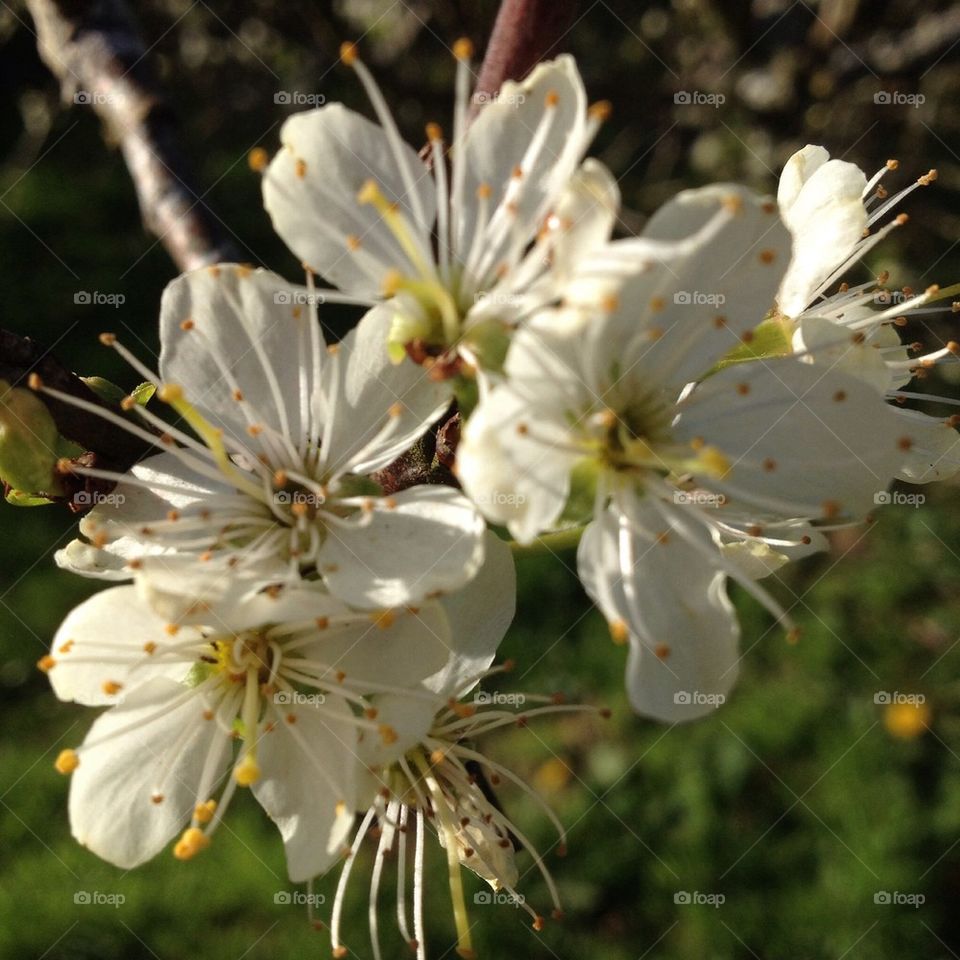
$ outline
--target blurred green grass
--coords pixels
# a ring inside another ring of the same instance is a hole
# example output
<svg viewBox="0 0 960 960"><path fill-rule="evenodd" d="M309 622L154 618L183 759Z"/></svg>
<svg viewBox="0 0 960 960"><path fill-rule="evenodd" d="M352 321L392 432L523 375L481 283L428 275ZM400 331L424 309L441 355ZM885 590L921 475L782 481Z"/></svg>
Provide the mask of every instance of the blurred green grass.
<svg viewBox="0 0 960 960"><path fill-rule="evenodd" d="M501 790L509 813L546 855L561 890L567 917L535 935L524 913L509 906L476 905L471 911L478 956L614 960L736 960L828 957L877 960L955 956L960 942L956 905L960 889L960 679L957 664L960 629L960 521L955 484L928 490L922 507L887 507L872 526L839 538L834 551L790 569L773 589L803 627L802 642L792 647L753 602L738 596L746 650L742 678L729 704L706 722L672 729L637 719L626 709L622 681L624 654L582 596L569 556L521 559L521 613L502 651L518 663L499 689L557 691L613 709L611 720L570 717L487 738L484 749L540 789L569 829L568 855L558 858L549 825L519 790ZM329 956L329 937L309 928L301 906L274 903L276 893L289 891L278 836L248 796L239 796L210 850L186 865L166 855L129 874L102 863L70 840L66 812L67 782L51 769L59 748L79 742L94 712L56 702L35 665L64 614L97 585L55 572L50 552L70 535L71 519L55 510L0 511L0 959L99 960ZM28 172L5 171L0 216L0 323L52 345L75 369L135 382L94 339L100 329L123 328L147 358L155 351L158 297L174 271L160 248L143 235L125 170L117 154L104 149L95 119L76 110L57 115L47 141L64 140ZM623 185L627 202L647 211L679 185L726 175L773 187L755 150L770 161L784 143L820 139L834 148L857 143L851 159L882 162L896 118L864 131L821 111L762 122L748 111L719 114L703 137L723 137L718 165L705 170L695 128L683 124L647 158L669 121L662 88L658 98L623 95L647 87L660 66L601 10L580 24L574 40L593 95L613 96L620 121L598 143L617 173L647 157ZM176 31L157 50L184 117L185 141L196 148L201 184L216 184L207 199L255 259L296 278L296 264L271 232L243 156L254 143L276 144L274 82L253 62L210 59L180 82ZM448 109L450 65L430 37L392 73L408 131ZM896 739L885 729L877 691L922 692L933 710L931 728L913 740ZM432 958L452 958L453 935L443 858L431 848L427 921ZM311 90L319 56L298 37L269 60L291 85ZM371 957L365 929L369 851L354 873L346 932L356 956ZM366 110L352 79L334 71L321 80L326 95ZM74 306L76 290L124 293L127 302L115 312ZM385 957L407 956L392 929L389 871L382 895ZM23 35L17 95L30 85L51 87L27 56L32 39ZM923 249L914 262L932 263L943 236L919 227L910 236ZM544 910L549 904L543 884L525 859L523 893ZM874 903L880 891L924 895L920 908ZM74 903L80 891L126 897L120 907ZM11 143L19 129L10 101L0 104L0 129ZM682 892L724 895L721 906L675 903ZM846 118L863 108L843 86L832 95ZM328 916L337 877L318 882ZM154 37L168 28L167 13L150 9ZM324 25L312 41L333 51L337 40ZM278 12L266 3L263 14L278 23L303 11ZM937 128L947 138L956 118L941 114ZM492 2L474 12L477 24L489 22ZM447 19L437 28L454 37L459 27ZM948 281L955 255L937 268ZM903 123L901 147L918 131ZM693 41L683 57L697 61ZM470 878L469 897L483 885Z"/></svg>

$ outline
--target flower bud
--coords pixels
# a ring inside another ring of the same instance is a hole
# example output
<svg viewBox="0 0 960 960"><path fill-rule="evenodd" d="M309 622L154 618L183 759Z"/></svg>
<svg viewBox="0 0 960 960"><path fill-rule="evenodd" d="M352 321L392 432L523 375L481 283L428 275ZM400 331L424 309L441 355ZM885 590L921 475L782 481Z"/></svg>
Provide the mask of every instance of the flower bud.
<svg viewBox="0 0 960 960"><path fill-rule="evenodd" d="M41 399L30 390L11 386L0 378L0 478L13 489L30 493L60 493L61 485L55 471L60 440L56 424Z"/></svg>

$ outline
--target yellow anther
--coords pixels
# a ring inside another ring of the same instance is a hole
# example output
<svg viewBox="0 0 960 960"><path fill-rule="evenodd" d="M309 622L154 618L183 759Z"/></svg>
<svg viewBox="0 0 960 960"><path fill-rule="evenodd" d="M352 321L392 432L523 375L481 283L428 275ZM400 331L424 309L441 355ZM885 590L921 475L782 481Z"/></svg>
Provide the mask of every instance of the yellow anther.
<svg viewBox="0 0 960 960"><path fill-rule="evenodd" d="M433 142L442 141L443 137L443 131L439 124L432 122L428 122L426 125L426 134L428 141Z"/></svg>
<svg viewBox="0 0 960 960"><path fill-rule="evenodd" d="M37 662L37 668L44 673L48 673L56 664L56 660L49 654L40 658Z"/></svg>
<svg viewBox="0 0 960 960"><path fill-rule="evenodd" d="M473 43L467 38L460 38L453 44L453 53L456 59L463 61L467 61L472 58L474 51Z"/></svg>
<svg viewBox="0 0 960 960"><path fill-rule="evenodd" d="M339 53L341 61L345 66L353 66L357 61L359 56L357 46L354 42L346 41L341 44Z"/></svg>
<svg viewBox="0 0 960 960"><path fill-rule="evenodd" d="M375 180L371 178L365 181L359 190L356 196L357 201L362 204L377 204L381 202L386 203L386 200Z"/></svg>
<svg viewBox="0 0 960 960"><path fill-rule="evenodd" d="M54 766L59 773L66 775L72 773L79 765L79 757L76 751L72 749L64 749L59 754L55 761Z"/></svg>
<svg viewBox="0 0 960 960"><path fill-rule="evenodd" d="M266 150L262 147L255 147L249 151L247 159L249 167L252 171L262 173L267 167L269 163L269 156Z"/></svg>
<svg viewBox="0 0 960 960"><path fill-rule="evenodd" d="M210 799L202 803L198 803L195 807L194 812L194 819L201 823L207 823L212 819L217 807L217 801L214 799Z"/></svg>
<svg viewBox="0 0 960 960"><path fill-rule="evenodd" d="M612 112L612 106L610 101L602 100L591 105L588 109L588 117L602 122L608 119Z"/></svg>
<svg viewBox="0 0 960 960"><path fill-rule="evenodd" d="M27 382L28 386L31 390L38 391L42 389L44 385L42 378L36 373L29 374Z"/></svg>
<svg viewBox="0 0 960 960"><path fill-rule="evenodd" d="M389 745L395 743L399 738L399 737L395 729L389 724L381 724L378 728L379 734L384 745Z"/></svg>
<svg viewBox="0 0 960 960"><path fill-rule="evenodd" d="M108 680L103 683L101 688L104 694L111 696L115 695L123 689L123 684L117 682L112 680Z"/></svg>
<svg viewBox="0 0 960 960"><path fill-rule="evenodd" d="M703 470L710 475L719 478L723 478L729 471L731 467L730 461L720 450L713 446L706 446L700 451L698 459Z"/></svg>
<svg viewBox="0 0 960 960"><path fill-rule="evenodd" d="M183 389L180 385L173 383L166 383L161 385L157 392L157 396L163 403L176 404L184 399L184 393Z"/></svg>
<svg viewBox="0 0 960 960"><path fill-rule="evenodd" d="M153 641L149 641L143 644L143 649L146 654L151 655L155 652L157 648L157 644Z"/></svg>
<svg viewBox="0 0 960 960"><path fill-rule="evenodd" d="M382 292L385 297L391 297L395 296L399 289L403 279L402 275L398 270L390 269L385 274L382 281Z"/></svg>
<svg viewBox="0 0 960 960"><path fill-rule="evenodd" d="M399 417L403 414L405 408L402 402L396 400L388 409L388 416L395 419Z"/></svg>
<svg viewBox="0 0 960 960"><path fill-rule="evenodd" d="M549 90L545 97L545 106L549 108L555 107L559 103L560 97L556 90Z"/></svg>
<svg viewBox="0 0 960 960"><path fill-rule="evenodd" d="M629 637L629 630L625 621L621 620L609 621L609 629L613 642L619 645L625 644Z"/></svg>
<svg viewBox="0 0 960 960"><path fill-rule="evenodd" d="M370 620L380 629L387 629L391 627L396 620L396 611L391 609L386 609L370 613Z"/></svg>
<svg viewBox="0 0 960 960"><path fill-rule="evenodd" d="M259 766L253 756L248 752L238 765L234 768L233 773L234 778L240 786L250 786L259 780L261 773Z"/></svg>
<svg viewBox="0 0 960 960"><path fill-rule="evenodd" d="M108 332L100 333L98 338L101 343L106 346L113 346L116 342L116 335Z"/></svg>
<svg viewBox="0 0 960 960"><path fill-rule="evenodd" d="M492 187L487 183L482 183L477 186L476 192L478 199L485 199L490 197L492 193Z"/></svg>
<svg viewBox="0 0 960 960"><path fill-rule="evenodd" d="M190 827L185 830L180 839L174 847L173 853L175 858L186 861L191 859L210 845L211 840L199 827Z"/></svg>
<svg viewBox="0 0 960 960"><path fill-rule="evenodd" d="M295 176L299 179L304 179L306 175L307 169L306 161L301 158L297 158L295 162Z"/></svg>
<svg viewBox="0 0 960 960"><path fill-rule="evenodd" d="M348 250L355 252L361 248L361 240L357 235L351 234L346 236L346 243Z"/></svg>
<svg viewBox="0 0 960 960"><path fill-rule="evenodd" d="M888 159L885 165L888 171L896 171L899 167L899 160L895 159Z"/></svg>

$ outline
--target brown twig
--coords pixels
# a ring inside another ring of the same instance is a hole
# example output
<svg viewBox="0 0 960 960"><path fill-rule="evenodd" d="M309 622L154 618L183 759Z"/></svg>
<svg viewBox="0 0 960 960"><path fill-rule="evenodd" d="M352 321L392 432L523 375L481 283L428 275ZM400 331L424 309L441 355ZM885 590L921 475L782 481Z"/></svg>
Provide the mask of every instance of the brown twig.
<svg viewBox="0 0 960 960"><path fill-rule="evenodd" d="M188 166L178 144L173 114L165 101L132 18L123 0L26 0L36 26L40 56L59 80L65 101L90 105L105 123L107 139L119 145L136 189L145 228L159 238L180 270L188 270L216 262L243 259L194 191Z"/></svg>
<svg viewBox="0 0 960 960"><path fill-rule="evenodd" d="M556 53L561 41L574 21L578 0L502 0L481 68L476 92L491 95L496 93L504 81L522 79L540 61Z"/></svg>

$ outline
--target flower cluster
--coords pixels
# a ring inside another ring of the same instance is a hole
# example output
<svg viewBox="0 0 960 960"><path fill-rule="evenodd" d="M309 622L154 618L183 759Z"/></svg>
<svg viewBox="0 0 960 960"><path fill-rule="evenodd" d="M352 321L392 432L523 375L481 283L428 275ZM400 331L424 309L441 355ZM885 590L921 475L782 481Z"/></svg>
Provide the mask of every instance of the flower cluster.
<svg viewBox="0 0 960 960"><path fill-rule="evenodd" d="M627 693L635 712L668 722L694 719L722 704L738 676L740 630L726 587L732 579L794 633L789 614L758 580L827 544L825 531L863 520L894 478L931 481L960 469L955 423L906 408L908 380L960 351L953 341L911 358L896 329L950 290L891 298L884 282L830 287L905 216L870 231L911 189L889 198L879 181L811 146L789 159L776 201L727 183L681 193L655 213L640 236L613 240L620 198L613 175L585 153L609 106L590 106L572 58L544 63L470 116L470 44L459 42L452 139L429 123L425 155L404 143L378 86L350 43L341 54L368 92L379 125L335 103L289 118L272 162L259 157L265 204L278 232L307 268L306 285L297 286L266 270L226 263L179 277L161 303L159 369L149 369L112 333L100 337L151 385L110 410L31 379L35 392L106 418L156 451L124 474L78 458L61 460L59 471L116 485L117 497L92 509L57 560L63 569L114 583L69 614L42 663L59 698L105 708L80 746L61 752L56 768L71 775L70 816L75 838L103 858L129 869L171 844L174 856L187 861L207 847L237 788L249 788L282 833L291 880L307 882L344 858L331 921L334 956L346 955L340 919L355 858L366 835L378 836L370 887L373 955L381 956L376 900L388 853L397 860L399 933L424 958L424 840L432 830L446 854L459 955L472 956L461 866L523 903L538 930L544 918L517 894L517 856L532 858L560 911L556 887L540 853L495 801L490 782L525 783L476 748L477 737L537 715L580 709L544 695L523 713L466 697L490 672L515 610L514 542L577 540L579 576L618 642L627 645ZM451 485L383 482L389 467L456 412L464 423ZM341 343L323 341L318 302L359 305L367 311ZM407 867L413 869L412 924L405 890Z"/></svg>

